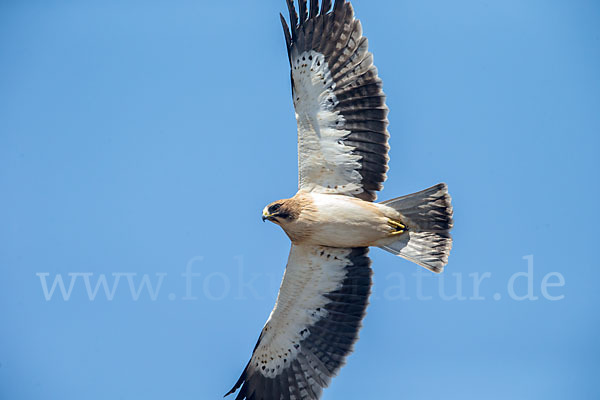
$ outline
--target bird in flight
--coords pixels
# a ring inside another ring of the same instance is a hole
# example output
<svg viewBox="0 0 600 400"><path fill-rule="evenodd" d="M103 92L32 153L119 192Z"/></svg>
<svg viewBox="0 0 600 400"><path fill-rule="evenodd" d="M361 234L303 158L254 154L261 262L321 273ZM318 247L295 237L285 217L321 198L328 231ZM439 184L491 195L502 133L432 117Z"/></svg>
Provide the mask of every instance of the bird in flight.
<svg viewBox="0 0 600 400"><path fill-rule="evenodd" d="M376 246L438 273L446 266L451 245L452 208L446 185L442 183L420 192L375 204L376 196L386 178L388 155L387 108L381 82L359 20L355 19L352 5L344 0L323 0L319 8L319 0L299 0L297 12L293 0L287 0L290 26L281 15L291 72L292 92L298 129L299 190L293 197L273 202L264 208L262 218L280 226L291 240L291 249L276 303L260 335L249 362L228 395L239 391L235 400L318 399L351 353L367 307L372 275L369 247Z"/></svg>

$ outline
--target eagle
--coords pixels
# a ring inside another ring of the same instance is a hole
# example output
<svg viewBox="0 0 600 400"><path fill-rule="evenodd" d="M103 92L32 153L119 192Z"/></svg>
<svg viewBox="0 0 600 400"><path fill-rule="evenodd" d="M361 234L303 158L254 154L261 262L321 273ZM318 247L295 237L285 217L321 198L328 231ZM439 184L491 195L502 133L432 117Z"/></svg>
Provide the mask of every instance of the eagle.
<svg viewBox="0 0 600 400"><path fill-rule="evenodd" d="M299 0L297 11L293 0L287 0L290 24L281 16L291 73L292 96L297 121L299 182L298 191L293 197L273 202L264 208L261 218L280 226L291 240L291 249L275 305L260 335L251 357L238 380L226 396L238 391L236 400L318 399L353 350L370 295L372 273L369 247L376 246L437 273L447 264L452 242L450 231L453 225L451 200L445 184L441 183L419 192L379 203L375 202L376 192L382 189L388 168L388 112L382 85L359 20L355 18L351 4L345 0L310 0Z"/></svg>

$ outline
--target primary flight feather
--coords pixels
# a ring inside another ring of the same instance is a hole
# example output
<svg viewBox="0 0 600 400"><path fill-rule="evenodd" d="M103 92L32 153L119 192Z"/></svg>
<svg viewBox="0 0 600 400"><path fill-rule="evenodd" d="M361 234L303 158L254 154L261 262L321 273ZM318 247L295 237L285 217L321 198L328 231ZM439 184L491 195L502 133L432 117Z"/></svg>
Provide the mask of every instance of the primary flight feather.
<svg viewBox="0 0 600 400"><path fill-rule="evenodd" d="M280 225L293 243L275 306L261 333L251 358L238 381L227 395L239 390L236 400L319 399L323 389L337 373L351 352L365 313L371 286L371 261L368 257L369 246L376 246L414 262L434 272L441 272L447 261L452 242L449 232L452 226L452 208L445 184L439 184L423 191L380 203L373 203L386 178L388 155L387 107L381 83L359 21L355 19L351 4L343 0L323 0L320 9L318 0L300 0L297 12L292 0L287 0L290 24L281 16L291 70L292 92L298 128L299 190L294 197L274 202L263 209L263 219Z"/></svg>

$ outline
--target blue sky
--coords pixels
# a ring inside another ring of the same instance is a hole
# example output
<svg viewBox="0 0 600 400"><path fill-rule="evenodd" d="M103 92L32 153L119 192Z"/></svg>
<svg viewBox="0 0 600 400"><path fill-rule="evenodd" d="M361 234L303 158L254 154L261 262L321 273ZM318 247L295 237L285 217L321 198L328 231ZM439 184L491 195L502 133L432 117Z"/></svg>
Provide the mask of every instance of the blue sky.
<svg viewBox="0 0 600 400"><path fill-rule="evenodd" d="M221 397L237 379L273 305L289 249L288 239L276 226L259 222L263 205L294 193L297 183L295 122L290 95L289 74L278 13L285 10L284 0L208 2L108 1L3 1L0 10L0 397L8 399L211 399ZM375 286L359 343L323 399L594 399L600 397L597 384L600 322L596 255L600 114L600 6L595 1L354 1L388 96L391 168L380 200L411 193L444 180L449 186L455 210L454 247L445 273L437 277L404 260L373 248ZM88 293L103 276L115 293ZM64 280L66 295L48 292L58 275ZM154 289L139 288L145 276Z"/></svg>

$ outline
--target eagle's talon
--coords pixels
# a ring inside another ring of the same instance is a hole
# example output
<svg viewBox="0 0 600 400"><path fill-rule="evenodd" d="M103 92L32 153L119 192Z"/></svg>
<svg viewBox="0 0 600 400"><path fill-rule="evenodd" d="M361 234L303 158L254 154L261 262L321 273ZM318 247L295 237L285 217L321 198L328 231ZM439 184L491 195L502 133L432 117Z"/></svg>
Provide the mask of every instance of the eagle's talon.
<svg viewBox="0 0 600 400"><path fill-rule="evenodd" d="M408 230L406 226L406 225L403 224L397 221L390 219L388 219L388 225L395 231L391 232L392 236L401 234Z"/></svg>

